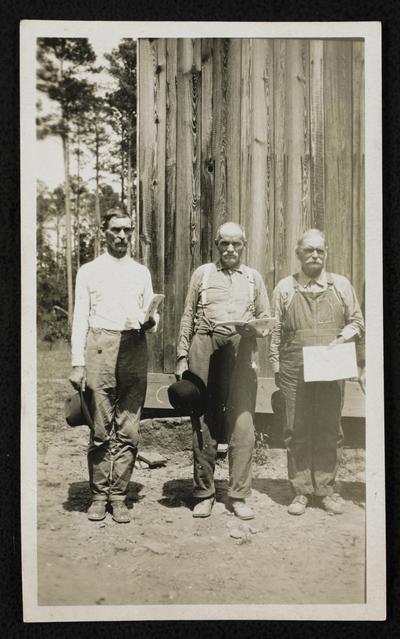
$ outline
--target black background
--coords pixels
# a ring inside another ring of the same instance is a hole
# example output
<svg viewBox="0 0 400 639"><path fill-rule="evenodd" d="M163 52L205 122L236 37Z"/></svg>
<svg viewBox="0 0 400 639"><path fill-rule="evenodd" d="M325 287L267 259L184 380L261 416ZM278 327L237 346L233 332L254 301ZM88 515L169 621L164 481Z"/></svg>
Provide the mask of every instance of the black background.
<svg viewBox="0 0 400 639"><path fill-rule="evenodd" d="M399 400L400 396L399 352L400 332L400 234L399 211L400 87L399 43L400 37L399 2L364 0L359 2L332 0L306 2L302 0L226 1L139 1L88 0L12 2L3 1L0 10L1 65L0 70L0 216L0 333L1 355L0 384L0 488L0 603L1 619L0 634L6 638L111 637L181 638L194 633L200 637L317 637L386 637L400 635L400 604L399 581L400 552L399 535L400 488L399 484L400 446ZM386 473L387 523L388 620L384 622L291 622L220 621L47 623L23 624L21 587L19 446L20 428L20 267L19 146L19 23L20 19L89 20L299 21L382 21L383 123L384 267Z"/></svg>

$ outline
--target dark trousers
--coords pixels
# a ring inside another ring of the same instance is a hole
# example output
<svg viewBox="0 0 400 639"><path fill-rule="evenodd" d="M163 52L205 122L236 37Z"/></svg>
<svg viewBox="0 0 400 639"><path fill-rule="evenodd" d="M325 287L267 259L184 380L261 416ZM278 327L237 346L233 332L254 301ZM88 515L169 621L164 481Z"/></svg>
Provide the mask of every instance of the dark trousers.
<svg viewBox="0 0 400 639"><path fill-rule="evenodd" d="M147 347L145 334L135 331L118 332L101 329L91 329L88 335L86 356L87 386L91 393L90 408L94 425L90 438L88 452L89 479L93 500L124 500L133 469L138 448L140 416L146 394L147 376Z"/></svg>
<svg viewBox="0 0 400 639"><path fill-rule="evenodd" d="M281 365L280 380L284 409L284 434L287 451L289 480L295 494L326 496L334 492L334 482L342 456L343 434L341 423L341 415L344 393L344 381L320 382L304 382L303 367L286 367Z"/></svg>
<svg viewBox="0 0 400 639"><path fill-rule="evenodd" d="M214 474L218 441L228 441L229 475L228 497L242 499L248 497L251 491L252 467L252 458L255 440L253 422L257 388L257 378L254 358L256 351L256 341L251 339L242 339L237 334L230 337L197 333L194 337L189 352L189 369L201 378L207 387L207 406L205 414L200 418L192 418L194 466L194 497L205 498L215 495Z"/></svg>

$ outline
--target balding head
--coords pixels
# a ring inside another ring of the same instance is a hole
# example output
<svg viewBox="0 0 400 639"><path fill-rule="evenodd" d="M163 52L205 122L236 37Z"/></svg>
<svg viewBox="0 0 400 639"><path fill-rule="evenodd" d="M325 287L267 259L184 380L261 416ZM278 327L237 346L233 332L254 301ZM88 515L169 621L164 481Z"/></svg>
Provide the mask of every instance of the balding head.
<svg viewBox="0 0 400 639"><path fill-rule="evenodd" d="M226 222L218 228L216 236L215 243L219 253L221 263L224 269L232 269L237 268L240 264L241 255L246 244L245 234L243 228L238 224L234 222Z"/></svg>
<svg viewBox="0 0 400 639"><path fill-rule="evenodd" d="M227 234L233 234L237 235L241 234L243 241L246 242L245 232L242 226L234 222L228 221L219 226L216 233L215 242L218 242L222 235Z"/></svg>
<svg viewBox="0 0 400 639"><path fill-rule="evenodd" d="M318 238L318 240L322 240L326 249L325 235L323 232L318 229L314 228L312 228L307 230L302 234L298 240L297 245L297 249L303 244L309 242L307 241L312 241Z"/></svg>

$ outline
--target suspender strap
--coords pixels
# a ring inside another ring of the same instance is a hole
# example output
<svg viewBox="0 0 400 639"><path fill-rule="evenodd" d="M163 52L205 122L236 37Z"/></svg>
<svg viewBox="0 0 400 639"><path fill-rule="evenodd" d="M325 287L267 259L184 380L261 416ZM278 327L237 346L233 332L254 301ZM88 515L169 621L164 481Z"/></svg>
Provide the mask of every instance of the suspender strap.
<svg viewBox="0 0 400 639"><path fill-rule="evenodd" d="M203 307L206 305L207 299L207 292L208 284L210 276L212 270L215 266L214 263L208 263L203 266L203 275L202 279L200 296L201 298L201 303ZM250 303L254 308L255 294L255 288L254 271L249 267L243 264L243 270L247 280L249 284L249 297Z"/></svg>
<svg viewBox="0 0 400 639"><path fill-rule="evenodd" d="M212 263L208 263L204 265L203 270L203 275L201 287L201 303L203 307L206 305L207 297L207 288L210 275L211 271L214 266L214 264Z"/></svg>

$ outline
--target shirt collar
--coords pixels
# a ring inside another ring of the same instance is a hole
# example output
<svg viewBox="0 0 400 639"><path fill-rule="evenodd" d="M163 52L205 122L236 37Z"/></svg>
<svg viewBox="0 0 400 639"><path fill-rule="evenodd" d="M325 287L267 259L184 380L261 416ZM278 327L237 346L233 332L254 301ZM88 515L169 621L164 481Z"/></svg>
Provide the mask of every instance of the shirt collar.
<svg viewBox="0 0 400 639"><path fill-rule="evenodd" d="M298 280L300 285L304 288L308 287L313 283L315 283L322 288L326 287L327 281L326 271L322 270L318 278L311 278L307 276L301 269Z"/></svg>
<svg viewBox="0 0 400 639"><path fill-rule="evenodd" d="M130 259L130 257L127 252L127 254L124 257L120 258L116 258L113 256L107 251L104 254L106 258L107 259L115 263L121 263L126 261Z"/></svg>
<svg viewBox="0 0 400 639"><path fill-rule="evenodd" d="M229 269L224 268L222 265L220 260L219 259L216 263L217 272L218 271L224 270L227 271L236 271L241 273L245 272L243 270L243 264L239 264L239 266Z"/></svg>

